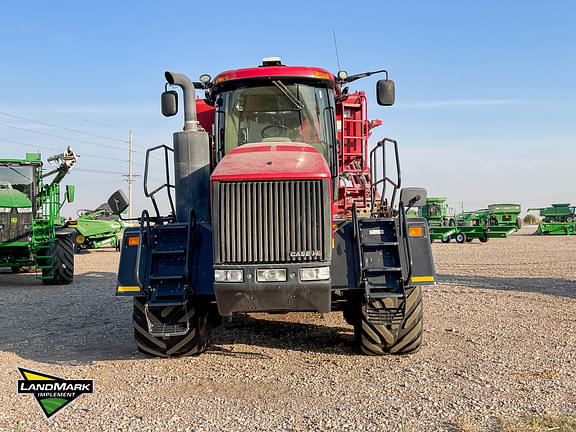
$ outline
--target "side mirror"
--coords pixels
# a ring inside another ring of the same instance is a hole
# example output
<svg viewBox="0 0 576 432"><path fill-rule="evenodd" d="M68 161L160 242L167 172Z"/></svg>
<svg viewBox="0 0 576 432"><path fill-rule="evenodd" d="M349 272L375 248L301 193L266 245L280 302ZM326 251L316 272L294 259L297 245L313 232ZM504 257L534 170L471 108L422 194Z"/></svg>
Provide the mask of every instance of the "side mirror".
<svg viewBox="0 0 576 432"><path fill-rule="evenodd" d="M169 90L171 91L166 91L162 93L161 97L161 101L162 113L164 116L169 117L176 115L178 111L178 93L174 90Z"/></svg>
<svg viewBox="0 0 576 432"><path fill-rule="evenodd" d="M390 106L394 104L395 100L395 86L394 81L390 80L379 80L377 83L377 103L382 106Z"/></svg>
<svg viewBox="0 0 576 432"><path fill-rule="evenodd" d="M425 188L410 187L401 189L400 194L400 202L402 202L405 208L408 209L412 207L421 207L426 204L427 192Z"/></svg>
<svg viewBox="0 0 576 432"><path fill-rule="evenodd" d="M74 200L75 186L73 185L67 185L66 188L66 199L68 203L72 203Z"/></svg>
<svg viewBox="0 0 576 432"><path fill-rule="evenodd" d="M119 190L112 194L108 200L108 204L113 214L120 215L127 208L129 204L128 200L126 196L122 190Z"/></svg>

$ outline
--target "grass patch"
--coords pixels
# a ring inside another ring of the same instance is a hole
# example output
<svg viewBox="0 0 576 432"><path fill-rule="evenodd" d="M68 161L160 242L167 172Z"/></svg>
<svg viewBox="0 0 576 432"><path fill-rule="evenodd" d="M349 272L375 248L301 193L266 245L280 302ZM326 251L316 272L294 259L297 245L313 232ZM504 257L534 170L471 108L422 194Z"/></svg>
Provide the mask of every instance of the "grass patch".
<svg viewBox="0 0 576 432"><path fill-rule="evenodd" d="M547 415L543 416L527 416L519 418L502 420L501 424L497 430L499 432L576 432L576 417L572 416Z"/></svg>

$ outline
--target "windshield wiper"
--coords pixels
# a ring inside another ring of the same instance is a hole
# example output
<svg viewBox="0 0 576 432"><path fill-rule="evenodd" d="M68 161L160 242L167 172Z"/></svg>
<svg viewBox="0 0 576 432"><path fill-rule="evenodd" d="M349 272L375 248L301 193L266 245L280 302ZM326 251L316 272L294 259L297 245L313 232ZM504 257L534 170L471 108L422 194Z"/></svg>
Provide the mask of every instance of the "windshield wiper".
<svg viewBox="0 0 576 432"><path fill-rule="evenodd" d="M30 181L31 179L27 176L19 171L9 166L8 167L8 168L25 178Z"/></svg>
<svg viewBox="0 0 576 432"><path fill-rule="evenodd" d="M301 110L304 108L304 104L292 93L284 83L278 80L273 80L272 83L285 95L288 100L292 102L297 110Z"/></svg>

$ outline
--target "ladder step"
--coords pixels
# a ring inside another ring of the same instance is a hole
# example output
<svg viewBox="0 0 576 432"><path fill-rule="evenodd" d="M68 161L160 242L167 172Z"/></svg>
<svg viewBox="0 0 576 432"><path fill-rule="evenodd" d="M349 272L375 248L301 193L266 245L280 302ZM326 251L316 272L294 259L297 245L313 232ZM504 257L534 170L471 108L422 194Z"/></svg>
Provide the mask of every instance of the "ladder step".
<svg viewBox="0 0 576 432"><path fill-rule="evenodd" d="M368 272L401 272L403 268L399 267L376 267L366 266L368 267L364 267L364 270Z"/></svg>
<svg viewBox="0 0 576 432"><path fill-rule="evenodd" d="M367 321L377 325L397 325L401 324L404 320L404 308L384 309L379 309L368 307L366 314Z"/></svg>
<svg viewBox="0 0 576 432"><path fill-rule="evenodd" d="M369 247L388 246L396 246L400 243L396 242L388 242L368 241L363 241L365 242L361 242L361 246L365 247Z"/></svg>
<svg viewBox="0 0 576 432"><path fill-rule="evenodd" d="M177 254L184 255L186 252L186 250L184 249L170 250L159 250L155 249L150 252L154 255L173 255Z"/></svg>
<svg viewBox="0 0 576 432"><path fill-rule="evenodd" d="M49 266L37 266L38 269L51 269L54 267L51 265L47 265Z"/></svg>
<svg viewBox="0 0 576 432"><path fill-rule="evenodd" d="M46 256L41 256L37 255L36 258L39 259L48 259L53 257L48 255Z"/></svg>
<svg viewBox="0 0 576 432"><path fill-rule="evenodd" d="M149 323L149 333L154 336L159 337L182 336L186 335L189 331L189 323L188 321L184 323L167 324L161 323ZM181 304L170 305L163 303L162 302L162 306L177 306Z"/></svg>
<svg viewBox="0 0 576 432"><path fill-rule="evenodd" d="M164 276L160 275L152 275L148 278L150 278L150 280L175 280L184 279L185 277L185 275L168 275Z"/></svg>
<svg viewBox="0 0 576 432"><path fill-rule="evenodd" d="M168 224L166 225L159 225L155 226L155 231L157 232L167 230L187 230L189 225L185 224Z"/></svg>
<svg viewBox="0 0 576 432"><path fill-rule="evenodd" d="M388 292L376 293L370 292L369 294L369 298L372 299L393 298L403 298L405 294L399 293Z"/></svg>

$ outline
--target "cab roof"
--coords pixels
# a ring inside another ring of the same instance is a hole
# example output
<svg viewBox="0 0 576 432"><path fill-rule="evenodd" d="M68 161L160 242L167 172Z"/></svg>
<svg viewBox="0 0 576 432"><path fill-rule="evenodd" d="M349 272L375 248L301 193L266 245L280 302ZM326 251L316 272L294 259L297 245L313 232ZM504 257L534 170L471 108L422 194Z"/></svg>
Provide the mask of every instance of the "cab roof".
<svg viewBox="0 0 576 432"><path fill-rule="evenodd" d="M335 79L333 74L326 70L321 68L298 66L293 66L275 65L273 66L262 66L251 68L236 69L223 72L216 76L214 80L214 85L219 85L238 80L253 80L251 79L270 80L276 78L280 79L293 78L309 79L322 81L326 84L331 85L335 85Z"/></svg>

